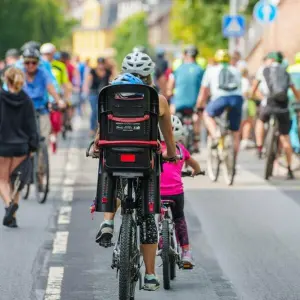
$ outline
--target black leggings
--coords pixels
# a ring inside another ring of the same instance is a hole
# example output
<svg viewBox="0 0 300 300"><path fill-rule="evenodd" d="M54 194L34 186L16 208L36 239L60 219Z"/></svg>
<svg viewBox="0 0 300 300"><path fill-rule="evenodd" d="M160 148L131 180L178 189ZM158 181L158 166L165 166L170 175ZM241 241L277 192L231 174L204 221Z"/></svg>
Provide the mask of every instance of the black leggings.
<svg viewBox="0 0 300 300"><path fill-rule="evenodd" d="M183 247L189 245L189 238L188 233L187 226L184 213L184 193L181 194L177 195L165 196L161 196L162 201L163 200L173 200L175 203L175 205L171 205L171 209L175 225L175 229L177 237L181 247Z"/></svg>

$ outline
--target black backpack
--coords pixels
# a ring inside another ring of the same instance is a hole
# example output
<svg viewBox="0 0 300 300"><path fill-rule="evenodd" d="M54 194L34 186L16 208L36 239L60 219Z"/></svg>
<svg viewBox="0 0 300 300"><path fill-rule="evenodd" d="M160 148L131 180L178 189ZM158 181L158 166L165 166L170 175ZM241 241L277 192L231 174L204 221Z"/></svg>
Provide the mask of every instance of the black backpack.
<svg viewBox="0 0 300 300"><path fill-rule="evenodd" d="M279 65L274 65L264 68L263 73L263 75L269 90L269 95L268 100L275 102L281 103L288 102L288 91L290 84L290 77L285 68L282 66L278 64Z"/></svg>
<svg viewBox="0 0 300 300"><path fill-rule="evenodd" d="M227 66L224 66L220 72L219 77L219 89L226 91L233 91L239 88L239 83L235 75L236 74L233 74Z"/></svg>

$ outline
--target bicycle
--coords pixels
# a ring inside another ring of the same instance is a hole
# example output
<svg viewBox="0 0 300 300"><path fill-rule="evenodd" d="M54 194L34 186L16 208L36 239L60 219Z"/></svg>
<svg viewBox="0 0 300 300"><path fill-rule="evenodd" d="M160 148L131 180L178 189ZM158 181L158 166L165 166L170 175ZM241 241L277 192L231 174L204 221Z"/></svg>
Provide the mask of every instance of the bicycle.
<svg viewBox="0 0 300 300"><path fill-rule="evenodd" d="M40 137L39 146L37 151L33 157L33 167L31 179L31 182L27 184L24 190L23 199L27 200L29 196L30 192L30 187L33 182L35 189L35 193L36 199L38 203L42 204L46 202L49 191L50 170L49 163L49 159L48 148L45 137L41 137L40 133L40 112L36 110L36 117L38 133ZM40 165L41 162L41 167Z"/></svg>
<svg viewBox="0 0 300 300"><path fill-rule="evenodd" d="M172 200L161 200L161 213L158 220L159 246L158 256L161 256L162 260L163 274L163 281L164 289L169 290L170 288L170 281L176 277L176 263L179 269L188 269L192 268L191 265L186 265L181 261L180 254L180 246L177 240L175 232L175 224L172 215L171 207L176 203ZM182 177L192 177L192 171L185 171L180 173ZM205 175L205 171L203 171L198 174L194 176Z"/></svg>
<svg viewBox="0 0 300 300"><path fill-rule="evenodd" d="M219 137L218 143L216 147L212 147L213 141L209 135L207 144L208 154L207 167L208 175L211 181L216 182L218 179L220 171L221 164L223 168L223 174L225 181L228 186L232 185L234 180L235 174L235 169L236 163L234 147L234 138L229 126L229 114L230 108L227 108L221 117L215 118L217 126L217 133Z"/></svg>
<svg viewBox="0 0 300 300"><path fill-rule="evenodd" d="M184 144L188 151L192 154L194 150L194 136L195 138L193 123L193 118L194 110L192 109L185 109L183 110L179 110L176 114L181 121L184 128L185 134L185 139Z"/></svg>

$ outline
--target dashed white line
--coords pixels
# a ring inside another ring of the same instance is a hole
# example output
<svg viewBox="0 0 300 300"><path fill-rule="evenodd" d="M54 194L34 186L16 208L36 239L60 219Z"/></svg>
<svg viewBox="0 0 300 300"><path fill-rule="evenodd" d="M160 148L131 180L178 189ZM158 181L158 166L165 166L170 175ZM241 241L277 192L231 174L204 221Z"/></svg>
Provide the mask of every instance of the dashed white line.
<svg viewBox="0 0 300 300"><path fill-rule="evenodd" d="M61 296L61 289L64 272L64 268L62 267L50 267L49 272L47 287L45 295L44 300L60 300Z"/></svg>
<svg viewBox="0 0 300 300"><path fill-rule="evenodd" d="M72 207L70 206L62 206L60 209L60 211L58 219L58 225L61 225L70 224L71 216Z"/></svg>
<svg viewBox="0 0 300 300"><path fill-rule="evenodd" d="M74 191L73 187L65 187L63 191L62 198L63 201L66 202L71 202L73 201L73 197Z"/></svg>
<svg viewBox="0 0 300 300"><path fill-rule="evenodd" d="M67 251L67 246L68 242L69 232L65 231L58 231L56 234L53 244L53 249L52 253L55 254L65 254Z"/></svg>

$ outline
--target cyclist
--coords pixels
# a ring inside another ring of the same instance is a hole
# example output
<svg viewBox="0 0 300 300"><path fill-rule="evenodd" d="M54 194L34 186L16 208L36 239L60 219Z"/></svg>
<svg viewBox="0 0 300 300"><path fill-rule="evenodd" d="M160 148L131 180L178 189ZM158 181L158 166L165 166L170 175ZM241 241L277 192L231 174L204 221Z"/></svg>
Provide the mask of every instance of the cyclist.
<svg viewBox="0 0 300 300"><path fill-rule="evenodd" d="M23 71L24 71L26 78L24 88L24 90L32 100L34 104L35 109L40 112L40 131L42 136L48 139L51 127L50 125L49 112L47 106L47 102L44 95L48 92L54 99L54 100L59 107L63 107L64 106L52 83L51 79L48 74L42 69L38 67L39 62L40 58L40 54L38 50L30 48L32 49L25 49L23 53L24 65Z"/></svg>
<svg viewBox="0 0 300 300"><path fill-rule="evenodd" d="M157 245L157 230L154 215L148 215L143 217L145 226L141 226L141 241L146 270L144 285L144 289L153 291L159 288L160 284L159 280L155 274L155 261ZM124 74L124 77L119 78L118 81L127 81L133 84L137 83L137 77L146 85L152 85L151 75L154 70L154 64L148 55L140 52L127 54L122 63L122 71L125 73L132 73L136 78L132 78L132 76L125 76L128 74ZM159 117L160 128L164 137L167 149L163 154L164 157L168 157L176 160L176 149L172 129L171 118L168 104L164 96L159 95L159 107L160 119ZM100 229L96 237L96 242L101 245L104 241L108 242L112 239L114 228L114 214L108 213L104 213L104 222L100 225ZM99 137L99 128L95 140L95 147L97 148Z"/></svg>
<svg viewBox="0 0 300 300"><path fill-rule="evenodd" d="M172 103L173 108L171 109L172 113L178 112L182 112L185 110L189 110L194 111L195 105L196 107L197 98L203 77L204 71L196 62L198 51L196 47L192 45L186 47L184 51L184 60L183 64L178 67L169 80L167 93L169 97L173 96L171 103ZM199 117L195 123L194 121L194 130L195 134L194 139L194 152L199 152L200 130L200 119ZM174 96L173 95L174 88L176 89Z"/></svg>
<svg viewBox="0 0 300 300"><path fill-rule="evenodd" d="M239 149L240 137L239 131L242 115L243 98L241 88L241 75L237 68L229 65L230 61L230 57L228 51L224 49L219 49L215 54L215 60L218 64L207 69L203 79L200 93L197 105L198 108L203 108L210 94L211 96L210 101L206 107L204 114L204 121L209 133L213 140L212 146L213 148L217 147L219 139L216 132L216 124L214 117L220 116L226 108L230 108L229 118L230 124L230 130L233 131L235 155L237 155Z"/></svg>
<svg viewBox="0 0 300 300"><path fill-rule="evenodd" d="M90 73L87 78L84 85L83 90L85 94L89 95L89 99L91 107L90 126L90 136L94 138L97 128L97 124L98 96L101 89L109 84L109 80L111 73L106 69L105 62L102 58L98 58L97 65L95 69L91 69Z"/></svg>
<svg viewBox="0 0 300 300"><path fill-rule="evenodd" d="M280 141L285 151L288 165L288 172L287 179L295 179L291 169L292 157L293 152L289 137L290 125L290 115L288 109L288 97L287 92L289 87L291 88L296 98L300 99L299 93L291 81L289 74L286 71L284 66L282 66L282 57L275 52L270 52L267 56L263 67L258 70L255 81L253 82L252 95L255 95L258 88L258 86L263 97L261 104L260 115L256 123L256 139L259 159L262 157L262 150L264 138L264 123L269 121L271 115L275 114L278 120L279 125Z"/></svg>
<svg viewBox="0 0 300 300"><path fill-rule="evenodd" d="M180 142L178 144L184 157L177 164L169 163L165 163L163 167L163 172L161 175L160 191L162 200L172 200L175 202L175 206L171 206L173 219L174 219L176 235L178 237L179 243L182 249L182 262L186 265L194 266L189 241L189 239L186 221L184 213L184 194L183 183L181 173L184 164L193 168L192 174L195 175L201 172L200 164L194 159L191 156L187 149ZM184 130L180 119L176 116L172 115L171 118L173 133L176 142L181 141L184 135ZM162 150L166 149L163 137L162 136ZM161 248L161 243L159 243L159 248Z"/></svg>
<svg viewBox="0 0 300 300"><path fill-rule="evenodd" d="M42 55L43 59L51 64L51 69L58 83L60 90L61 94L64 95L64 100L69 100L71 92L71 86L69 81L68 72L66 67L63 63L59 61L54 59L54 55L56 51L56 47L52 44L50 43L46 43L41 46L40 51Z"/></svg>
<svg viewBox="0 0 300 300"><path fill-rule="evenodd" d="M64 51L63 50L60 54L60 61L64 63L67 69L68 75L69 80L72 86L71 106L69 110L69 116L71 119L74 115L75 108L80 102L80 74L76 67L75 67L71 61L71 57L69 53Z"/></svg>
<svg viewBox="0 0 300 300"><path fill-rule="evenodd" d="M5 215L3 221L3 225L9 227L14 228L18 227L15 215L18 208L19 195L18 191L12 200L12 194L10 177L15 169L23 164L25 169L21 176L29 175L27 171L28 167L29 159L26 159L30 153L36 150L38 146L38 135L36 125L33 105L31 99L22 90L25 80L24 72L14 67L10 67L5 73L4 78L9 91L0 91L0 155L0 194L5 204ZM26 178L19 178L21 182L26 182Z"/></svg>
<svg viewBox="0 0 300 300"><path fill-rule="evenodd" d="M47 61L40 57L39 64L39 68L40 68L46 71L50 77L55 88L57 92L59 91L58 84L53 73L52 74L51 64ZM26 43L21 47L21 53L22 53L27 49L34 49L39 51L41 44L38 42L34 41L30 41ZM21 70L24 66L23 65L23 59L21 59L16 62L16 67L21 68ZM47 93L44 97L48 99L48 94Z"/></svg>
<svg viewBox="0 0 300 300"><path fill-rule="evenodd" d="M298 128L299 124L298 125L297 115L292 105L296 100L293 93L291 89L290 88L288 92L289 100L290 116L292 123L292 127L290 133L290 137L292 145L293 148L296 153L300 153L300 144L298 132ZM300 52L297 52L295 56L295 64L288 67L287 71L290 75L293 83L297 90L300 90Z"/></svg>
<svg viewBox="0 0 300 300"><path fill-rule="evenodd" d="M4 74L6 70L10 67L14 65L19 58L19 53L17 49L10 49L6 52L5 57L5 67L1 70L0 71L0 81L1 87L4 81Z"/></svg>
<svg viewBox="0 0 300 300"><path fill-rule="evenodd" d="M155 73L155 84L158 88L161 93L165 96L167 96L167 92L168 72L170 70L168 66L168 62L165 58L165 51L162 49L158 49L156 53Z"/></svg>

